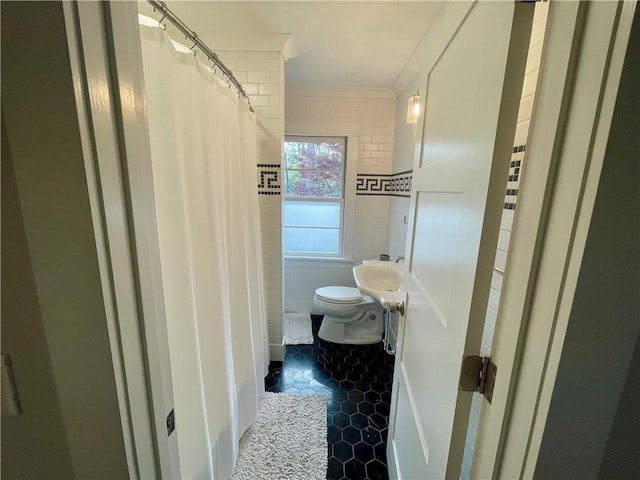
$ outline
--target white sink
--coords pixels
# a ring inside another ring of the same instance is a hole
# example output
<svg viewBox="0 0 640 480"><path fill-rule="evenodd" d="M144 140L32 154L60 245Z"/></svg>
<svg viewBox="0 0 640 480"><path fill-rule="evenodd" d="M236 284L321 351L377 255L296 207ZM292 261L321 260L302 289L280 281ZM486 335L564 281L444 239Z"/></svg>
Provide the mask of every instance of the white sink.
<svg viewBox="0 0 640 480"><path fill-rule="evenodd" d="M366 261L366 262L353 268L353 272L356 283L360 291L365 294L369 295L381 304L383 308L394 310L404 301L405 295L402 289L403 274L398 264L387 261Z"/></svg>

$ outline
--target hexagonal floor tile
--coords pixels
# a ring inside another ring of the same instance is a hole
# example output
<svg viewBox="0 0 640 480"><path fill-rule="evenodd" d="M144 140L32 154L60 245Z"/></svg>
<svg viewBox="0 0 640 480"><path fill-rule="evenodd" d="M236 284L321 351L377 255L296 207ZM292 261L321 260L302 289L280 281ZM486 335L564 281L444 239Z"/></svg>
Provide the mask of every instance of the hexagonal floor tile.
<svg viewBox="0 0 640 480"><path fill-rule="evenodd" d="M372 446L373 446L381 442L381 435L379 430L369 427L368 427L361 431L362 435L363 441L367 443Z"/></svg>
<svg viewBox="0 0 640 480"><path fill-rule="evenodd" d="M348 443L343 440L340 440L333 445L333 455L340 460L344 462L353 458L353 449L352 445Z"/></svg>
<svg viewBox="0 0 640 480"><path fill-rule="evenodd" d="M360 460L366 464L371 461L375 458L375 454L374 450L372 446L364 442L360 442L354 445L354 457Z"/></svg>
<svg viewBox="0 0 640 480"><path fill-rule="evenodd" d="M360 442L362 437L361 436L361 430L353 426L347 426L342 431L342 439L349 443L349 444L354 445Z"/></svg>
<svg viewBox="0 0 640 480"><path fill-rule="evenodd" d="M359 460L355 458L345 463L344 468L345 473L345 477L350 480L354 479L366 479L367 477L365 464Z"/></svg>
<svg viewBox="0 0 640 480"><path fill-rule="evenodd" d="M325 394L327 398L327 420L328 460L327 479L332 480L350 480L355 479L388 480L386 464L386 445L389 407L393 374L394 358L384 353L381 343L372 345L344 345L327 342L316 337L323 317L312 314L313 345L287 345L284 362L272 362L265 380L265 387L267 391L309 394Z"/></svg>

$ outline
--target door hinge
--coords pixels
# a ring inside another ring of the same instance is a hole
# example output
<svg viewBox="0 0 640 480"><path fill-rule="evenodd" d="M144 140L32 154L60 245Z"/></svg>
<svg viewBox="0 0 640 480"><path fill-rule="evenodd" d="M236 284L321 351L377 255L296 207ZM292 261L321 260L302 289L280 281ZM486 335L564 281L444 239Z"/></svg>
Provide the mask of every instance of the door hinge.
<svg viewBox="0 0 640 480"><path fill-rule="evenodd" d="M460 376L459 385L459 391L466 391L477 392L482 394L491 404L497 370L497 366L491 361L490 357L472 356L463 357Z"/></svg>

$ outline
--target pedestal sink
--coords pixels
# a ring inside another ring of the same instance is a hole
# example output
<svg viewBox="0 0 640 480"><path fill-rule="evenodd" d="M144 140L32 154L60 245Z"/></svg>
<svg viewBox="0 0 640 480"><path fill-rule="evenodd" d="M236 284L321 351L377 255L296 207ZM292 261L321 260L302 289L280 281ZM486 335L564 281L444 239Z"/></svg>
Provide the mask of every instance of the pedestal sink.
<svg viewBox="0 0 640 480"><path fill-rule="evenodd" d="M366 261L366 262L353 268L353 272L356 283L360 291L372 297L382 305L383 309L387 309L393 312L398 311L402 313L405 295L402 291L402 286L403 274L398 264L387 261Z"/></svg>
<svg viewBox="0 0 640 480"><path fill-rule="evenodd" d="M384 317L384 332L383 344L385 352L394 355L396 351L396 347L391 345L389 331L390 333L390 317L392 313L398 312L404 316L404 302L405 294L402 290L402 286L403 274L398 264L387 261L375 261L366 261L362 264L354 267L353 272L356 283L361 292L370 296L380 303L383 309Z"/></svg>

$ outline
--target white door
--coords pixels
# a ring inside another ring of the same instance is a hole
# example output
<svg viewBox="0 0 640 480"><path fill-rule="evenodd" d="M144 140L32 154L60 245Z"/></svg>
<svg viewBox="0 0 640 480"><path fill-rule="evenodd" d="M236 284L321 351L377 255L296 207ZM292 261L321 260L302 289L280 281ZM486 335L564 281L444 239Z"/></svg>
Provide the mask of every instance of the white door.
<svg viewBox="0 0 640 480"><path fill-rule="evenodd" d="M478 354L480 346L498 234L534 4L498 2L450 3L438 22L429 32L434 51L425 67L426 79L422 89L423 121L418 131L405 266L405 282L407 293L405 316L401 320L395 371L387 452L391 478L432 479L458 478L472 393L459 393L457 388L461 361L464 355Z"/></svg>

